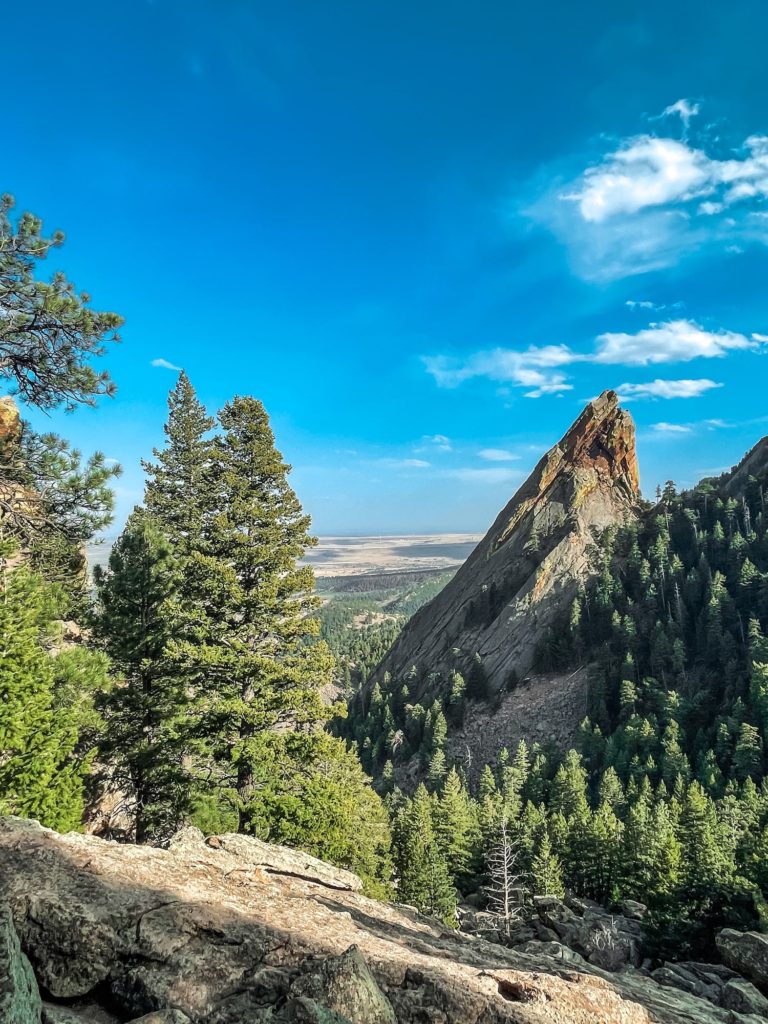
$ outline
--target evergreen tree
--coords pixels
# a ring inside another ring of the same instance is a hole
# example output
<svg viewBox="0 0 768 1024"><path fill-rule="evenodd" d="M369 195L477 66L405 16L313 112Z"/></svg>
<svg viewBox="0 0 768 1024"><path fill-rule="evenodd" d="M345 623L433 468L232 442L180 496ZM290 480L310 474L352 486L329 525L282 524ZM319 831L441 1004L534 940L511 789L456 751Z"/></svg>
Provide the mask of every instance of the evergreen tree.
<svg viewBox="0 0 768 1024"><path fill-rule="evenodd" d="M311 854L361 875L367 894L379 897L389 896L390 862L390 833L387 813L354 754L347 750L343 742L324 733L287 732L266 734L260 737L261 753L257 763L256 783L260 797L252 806L251 829L267 841L304 849Z"/></svg>
<svg viewBox="0 0 768 1024"><path fill-rule="evenodd" d="M190 804L190 782L182 765L183 745L182 720L186 697L183 686L166 655L166 647L174 635L177 616L174 601L179 573L170 545L151 516L138 508L130 517L124 531L112 550L107 571L96 571L99 606L96 625L120 678L104 696L101 704L106 724L101 746L105 763L116 773L117 781L134 797L136 842L166 837L177 828Z"/></svg>
<svg viewBox="0 0 768 1024"><path fill-rule="evenodd" d="M186 374L182 371L168 399L169 414L164 429L166 440L164 448L153 450L155 461L143 463L147 478L145 493L145 505L173 545L175 557L182 559L203 550L203 531L217 510L215 490L211 474L212 441L207 437L215 423L198 399Z"/></svg>
<svg viewBox="0 0 768 1024"><path fill-rule="evenodd" d="M534 854L531 864L532 891L534 895L547 895L562 898L565 893L561 863L553 851L548 834L544 832Z"/></svg>
<svg viewBox="0 0 768 1024"><path fill-rule="evenodd" d="M117 331L123 322L117 314L91 310L88 295L76 291L74 285L59 271L48 283L36 278L37 264L64 241L64 235L58 231L50 237L44 236L40 219L27 211L13 223L14 198L7 194L0 197L0 307L4 311L0 323L0 378L10 382L26 402L47 410L63 405L70 409L81 403L94 404L97 397L114 393L114 385L106 372L93 370L91 360L104 354L106 341L118 341Z"/></svg>
<svg viewBox="0 0 768 1024"><path fill-rule="evenodd" d="M0 764L0 813L36 818L49 827L64 831L79 828L82 819L84 779L89 767L91 753L78 747L78 709L71 695L76 673L82 673L81 687L93 669L96 675L90 685L104 685L104 663L99 659L84 653L82 658L58 666L50 648L56 637L56 624L62 600L54 588L42 581L25 566L9 569L6 564L0 577ZM63 699L57 693L57 683L62 687Z"/></svg>
<svg viewBox="0 0 768 1024"><path fill-rule="evenodd" d="M183 640L170 647L196 698L192 716L219 772L232 777L238 801L240 830L252 832L258 812L257 778L264 735L279 727L311 729L330 715L320 699L320 687L332 678L333 662L325 642L316 640L320 623L310 614L317 605L312 568L297 564L315 540L309 536L309 522L287 480L290 469L277 451L265 410L259 401L245 396L228 403L218 417L224 434L215 438L211 469L215 514L204 526L202 551L194 551L187 570L193 578L195 624Z"/></svg>
<svg viewBox="0 0 768 1024"><path fill-rule="evenodd" d="M477 825L470 800L463 786L457 770L453 767L446 778L440 798L433 812L434 830L436 839L452 876L461 884L467 884L471 873L473 848L477 838Z"/></svg>
<svg viewBox="0 0 768 1024"><path fill-rule="evenodd" d="M399 812L394 821L394 844L398 894L401 901L412 905L423 912L437 917L453 927L456 922L456 893L451 881L446 863L435 837L432 815L432 803L425 787L421 784L414 795Z"/></svg>

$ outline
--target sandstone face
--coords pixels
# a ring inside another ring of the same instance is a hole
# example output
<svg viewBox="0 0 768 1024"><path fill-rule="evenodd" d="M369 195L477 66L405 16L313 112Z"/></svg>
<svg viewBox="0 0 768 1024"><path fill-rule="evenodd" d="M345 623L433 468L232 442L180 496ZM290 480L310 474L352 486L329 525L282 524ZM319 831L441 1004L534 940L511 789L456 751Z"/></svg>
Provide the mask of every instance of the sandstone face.
<svg viewBox="0 0 768 1024"><path fill-rule="evenodd" d="M419 674L467 668L475 654L479 655L493 688L502 688L513 670L521 677L530 671L537 646L573 598L580 583L590 571L590 550L596 532L634 517L640 495L633 423L628 413L619 408L617 395L609 390L588 405L564 437L543 458L494 523L488 533L444 590L414 615L375 674L380 679L386 670L400 679L415 665Z"/></svg>
<svg viewBox="0 0 768 1024"><path fill-rule="evenodd" d="M737 497L742 494L750 476L759 477L764 477L768 469L768 437L764 437L755 444L734 469L718 482L719 488L728 496Z"/></svg>
<svg viewBox="0 0 768 1024"><path fill-rule="evenodd" d="M367 899L348 885L348 874L324 864L325 874L292 871L279 848L273 856L259 843L249 855L249 841L240 836L236 853L229 836L204 840L190 829L167 849L121 845L81 834L59 835L32 822L0 818L0 899L10 906L20 940L47 995L44 1021L73 1023L146 1020L146 1024L260 1024L622 1024L745 1024L750 1019L674 988L657 985L645 972L628 967L613 975L575 957L569 960L537 943L522 952L450 931L408 909Z"/></svg>
<svg viewBox="0 0 768 1024"><path fill-rule="evenodd" d="M0 451L4 452L18 443L21 431L20 413L13 399L9 396L2 396L0 400Z"/></svg>

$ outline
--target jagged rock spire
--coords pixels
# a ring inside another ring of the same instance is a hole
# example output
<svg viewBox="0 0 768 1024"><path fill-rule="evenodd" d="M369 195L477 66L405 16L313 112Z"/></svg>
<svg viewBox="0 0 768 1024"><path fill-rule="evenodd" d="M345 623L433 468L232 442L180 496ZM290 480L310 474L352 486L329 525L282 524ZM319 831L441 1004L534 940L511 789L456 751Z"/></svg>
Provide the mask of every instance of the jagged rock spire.
<svg viewBox="0 0 768 1024"><path fill-rule="evenodd" d="M387 671L397 678L415 667L425 690L438 672L446 683L452 668L466 669L479 655L492 688L501 689L512 671L521 676L530 671L537 646L574 597L582 580L590 573L590 551L595 532L635 516L640 494L634 424L629 413L620 408L616 392L606 391L588 404L561 440L547 452L498 517L482 541L446 588L412 618L376 673L378 679Z"/></svg>

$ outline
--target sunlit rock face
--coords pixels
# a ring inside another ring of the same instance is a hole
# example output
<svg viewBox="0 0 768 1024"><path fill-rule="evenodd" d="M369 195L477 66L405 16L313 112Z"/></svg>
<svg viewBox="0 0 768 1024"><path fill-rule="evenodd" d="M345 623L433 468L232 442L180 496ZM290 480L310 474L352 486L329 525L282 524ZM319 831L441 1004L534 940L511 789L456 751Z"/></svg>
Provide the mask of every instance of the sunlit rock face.
<svg viewBox="0 0 768 1024"><path fill-rule="evenodd" d="M466 670L476 655L481 658L491 689L503 689L513 672L522 679L532 668L537 647L568 606L593 567L592 548L597 532L636 517L640 495L634 424L629 413L619 407L617 393L608 390L589 403L559 443L548 451L496 520L490 530L446 588L412 618L376 673L379 680L387 670L394 677L404 677L414 667L424 689L435 686L435 672L446 680L453 669Z"/></svg>

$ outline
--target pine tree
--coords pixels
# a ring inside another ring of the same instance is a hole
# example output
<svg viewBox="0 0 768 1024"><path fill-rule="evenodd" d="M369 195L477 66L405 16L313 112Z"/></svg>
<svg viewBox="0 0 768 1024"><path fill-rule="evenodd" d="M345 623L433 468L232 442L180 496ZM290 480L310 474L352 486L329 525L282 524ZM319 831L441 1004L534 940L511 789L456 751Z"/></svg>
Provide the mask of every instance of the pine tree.
<svg viewBox="0 0 768 1024"><path fill-rule="evenodd" d="M142 463L148 478L145 491L145 505L173 546L175 557L182 559L203 548L202 532L217 509L211 471L212 441L207 437L215 423L200 402L186 374L182 371L168 399L169 416L164 427L166 443L164 448L152 451L156 461Z"/></svg>
<svg viewBox="0 0 768 1024"><path fill-rule="evenodd" d="M680 824L680 835L682 846L682 881L687 902L694 907L710 899L717 887L728 880L733 872L733 865L719 840L717 815L713 801L704 792L699 783L693 781L687 789L682 809Z"/></svg>
<svg viewBox="0 0 768 1024"><path fill-rule="evenodd" d="M548 833L544 832L534 854L531 864L532 891L534 895L547 895L562 898L565 893L563 878L562 865L553 851Z"/></svg>
<svg viewBox="0 0 768 1024"><path fill-rule="evenodd" d="M741 724L739 734L733 756L733 770L737 780L744 781L749 778L756 779L762 774L763 760L761 739L758 730L747 722Z"/></svg>
<svg viewBox="0 0 768 1024"><path fill-rule="evenodd" d="M106 726L101 745L103 757L123 787L134 797L136 842L166 837L177 828L190 805L191 785L182 764L183 746L182 720L186 699L183 686L165 652L174 634L178 617L175 599L180 573L170 545L151 515L137 508L127 522L125 530L113 548L107 570L95 572L99 602L97 627L120 678L101 700Z"/></svg>
<svg viewBox="0 0 768 1024"><path fill-rule="evenodd" d="M90 308L88 295L78 292L62 273L55 273L49 283L35 278L38 261L43 260L51 249L63 244L64 236L59 230L50 237L43 236L41 219L26 211L13 224L11 216L15 200L5 193L0 199L0 307L4 311L0 323L0 378L11 382L25 401L46 410L63 405L69 409L81 403L92 405L99 396L114 393L114 385L106 372L93 370L90 359L103 355L105 342L118 340L117 332L123 319L111 312L100 313Z"/></svg>
<svg viewBox="0 0 768 1024"><path fill-rule="evenodd" d="M5 566L0 582L0 813L36 818L47 826L64 831L79 828L82 819L84 778L91 762L88 752L79 750L76 707L71 699L57 700L57 662L50 650L61 600L56 591L24 566L12 569ZM70 690L74 681L64 666L60 666L61 684ZM97 660L97 685L104 685L104 665Z"/></svg>
<svg viewBox="0 0 768 1024"><path fill-rule="evenodd" d="M433 789L438 789L445 778L448 770L446 757L442 748L438 748L434 753L429 763L427 777Z"/></svg>
<svg viewBox="0 0 768 1024"><path fill-rule="evenodd" d="M581 757L575 750L570 750L555 774L552 786L550 805L554 811L560 811L567 819L580 815L586 811L587 807L586 787L587 783L587 774L583 766Z"/></svg>
<svg viewBox="0 0 768 1024"><path fill-rule="evenodd" d="M389 820L381 800L370 785L370 780L363 772L358 759L341 741L324 733L289 732L268 734L262 738L262 755L255 778L260 797L251 808L253 830L267 841L300 848L315 856L352 871L363 877L367 894L381 897L388 896L391 870Z"/></svg>
<svg viewBox="0 0 768 1024"><path fill-rule="evenodd" d="M460 883L466 883L470 875L472 863L473 846L477 838L477 827L470 800L463 786L457 770L454 766L447 775L439 801L433 812L434 830L436 839L445 858L451 875Z"/></svg>
<svg viewBox="0 0 768 1024"><path fill-rule="evenodd" d="M453 927L456 922L456 893L451 881L446 863L435 836L433 822L433 804L426 789L422 783L412 798L401 808L394 821L394 844L396 871L398 882L398 894L401 901L412 905L423 912L436 916Z"/></svg>
<svg viewBox="0 0 768 1024"><path fill-rule="evenodd" d="M297 564L315 540L309 535L309 522L287 480L290 469L277 451L266 413L260 401L242 396L227 404L218 416L223 433L215 439L210 470L216 515L203 525L202 552L194 551L187 571L193 576L195 626L183 640L172 646L179 666L197 699L192 713L218 771L233 776L238 802L241 831L252 831L258 797L256 781L265 736L278 727L311 729L329 716L320 699L320 687L332 679L333 661L325 642L316 640L320 623L310 614L317 606L312 568Z"/></svg>

